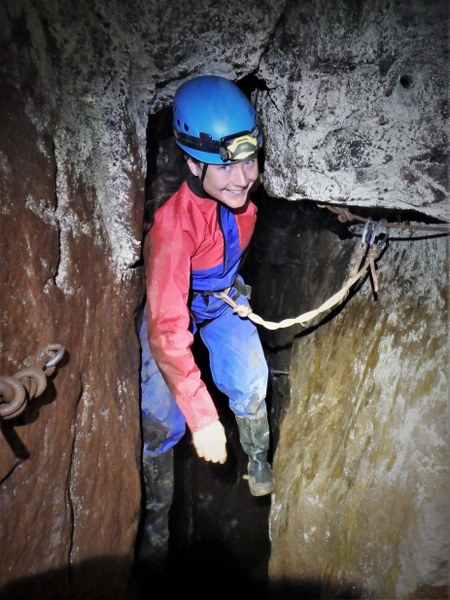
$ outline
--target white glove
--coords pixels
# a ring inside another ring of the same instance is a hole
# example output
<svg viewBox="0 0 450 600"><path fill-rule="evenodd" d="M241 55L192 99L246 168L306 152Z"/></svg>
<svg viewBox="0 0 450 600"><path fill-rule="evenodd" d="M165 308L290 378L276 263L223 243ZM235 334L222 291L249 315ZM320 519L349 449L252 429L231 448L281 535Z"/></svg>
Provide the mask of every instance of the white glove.
<svg viewBox="0 0 450 600"><path fill-rule="evenodd" d="M227 458L225 431L220 421L218 420L211 424L197 431L192 433L193 444L199 457L211 462L223 464Z"/></svg>

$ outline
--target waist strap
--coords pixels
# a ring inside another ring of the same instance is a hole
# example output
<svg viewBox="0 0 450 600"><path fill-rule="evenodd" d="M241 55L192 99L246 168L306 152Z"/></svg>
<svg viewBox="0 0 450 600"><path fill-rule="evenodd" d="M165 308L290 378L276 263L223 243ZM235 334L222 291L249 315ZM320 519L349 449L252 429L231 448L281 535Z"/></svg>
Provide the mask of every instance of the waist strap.
<svg viewBox="0 0 450 600"><path fill-rule="evenodd" d="M252 289L250 285L246 285L241 279L236 278L231 286L223 290L205 291L193 290L193 300L200 295L214 295L222 292L226 294L229 294L231 290L235 289L239 294L249 299L250 299L251 295Z"/></svg>
<svg viewBox="0 0 450 600"><path fill-rule="evenodd" d="M239 294L249 299L250 299L252 291L252 290L251 286L246 284L242 281L240 279L236 278L232 286L231 287L235 289L239 292Z"/></svg>

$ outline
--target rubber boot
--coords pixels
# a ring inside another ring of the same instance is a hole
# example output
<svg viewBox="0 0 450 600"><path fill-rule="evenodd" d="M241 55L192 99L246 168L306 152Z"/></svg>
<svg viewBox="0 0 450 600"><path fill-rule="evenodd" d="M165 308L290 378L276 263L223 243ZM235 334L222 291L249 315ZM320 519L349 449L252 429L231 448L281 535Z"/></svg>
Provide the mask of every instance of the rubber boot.
<svg viewBox="0 0 450 600"><path fill-rule="evenodd" d="M250 491L253 496L263 496L271 493L274 488L274 477L270 466L267 460L267 453L269 449L269 426L267 416L265 413L262 417L252 418L253 419L236 416L236 420L239 431L240 441L243 448L249 459L248 466L248 479Z"/></svg>
<svg viewBox="0 0 450 600"><path fill-rule="evenodd" d="M173 462L173 450L171 449L162 454L154 457L143 454L142 467L144 483L144 517L141 529L141 536L138 551L138 561L141 568L148 572L157 573L162 571L166 565L168 556L169 528L169 512L172 502L174 485Z"/></svg>

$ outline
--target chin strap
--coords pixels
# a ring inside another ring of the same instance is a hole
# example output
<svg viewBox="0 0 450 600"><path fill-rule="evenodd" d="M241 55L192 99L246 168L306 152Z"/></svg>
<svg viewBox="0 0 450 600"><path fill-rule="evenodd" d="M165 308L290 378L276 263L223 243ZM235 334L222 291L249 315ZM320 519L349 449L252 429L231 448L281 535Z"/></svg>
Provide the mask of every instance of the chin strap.
<svg viewBox="0 0 450 600"><path fill-rule="evenodd" d="M200 180L202 184L205 178L208 165L208 163L203 163L202 171Z"/></svg>

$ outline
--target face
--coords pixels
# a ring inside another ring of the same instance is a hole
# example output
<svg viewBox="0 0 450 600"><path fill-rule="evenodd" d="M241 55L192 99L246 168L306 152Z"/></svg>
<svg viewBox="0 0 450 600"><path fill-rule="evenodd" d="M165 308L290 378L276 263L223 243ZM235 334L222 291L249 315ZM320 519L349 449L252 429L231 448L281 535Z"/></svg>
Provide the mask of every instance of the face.
<svg viewBox="0 0 450 600"><path fill-rule="evenodd" d="M230 164L216 165L208 165L203 183L203 188L209 195L232 209L238 209L244 206L247 200L248 194L259 175L259 170L257 158L254 158L243 161ZM189 168L194 175L200 178L203 170L203 164L195 161L190 158L188 160Z"/></svg>

